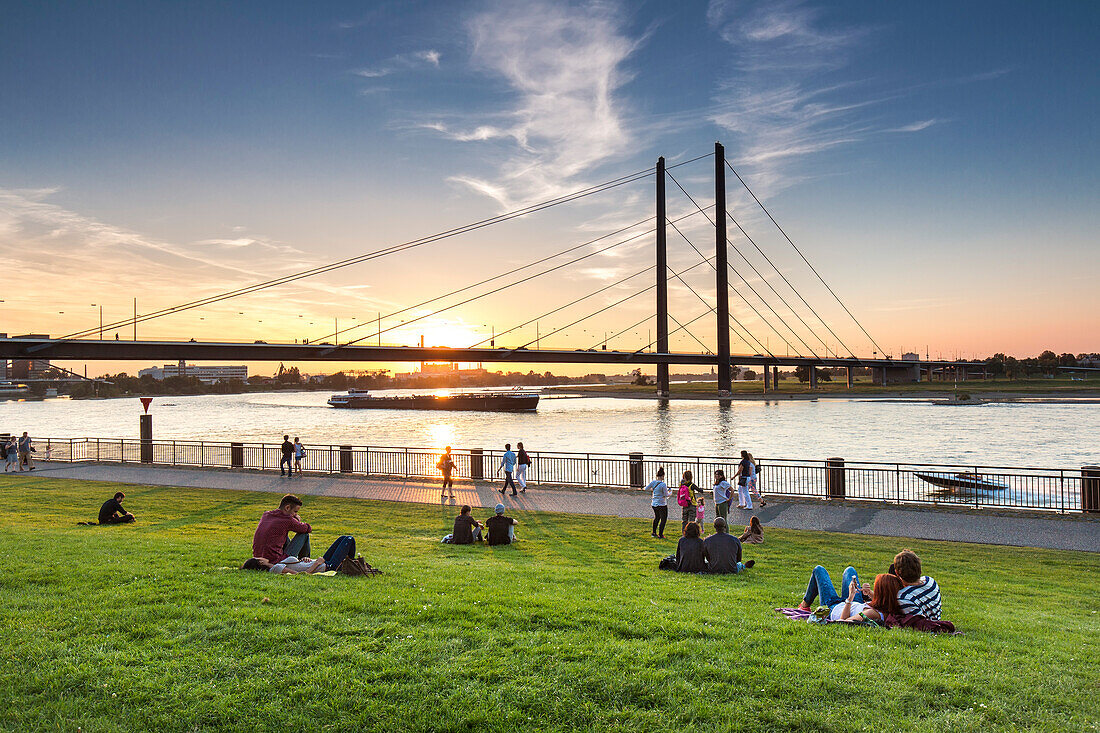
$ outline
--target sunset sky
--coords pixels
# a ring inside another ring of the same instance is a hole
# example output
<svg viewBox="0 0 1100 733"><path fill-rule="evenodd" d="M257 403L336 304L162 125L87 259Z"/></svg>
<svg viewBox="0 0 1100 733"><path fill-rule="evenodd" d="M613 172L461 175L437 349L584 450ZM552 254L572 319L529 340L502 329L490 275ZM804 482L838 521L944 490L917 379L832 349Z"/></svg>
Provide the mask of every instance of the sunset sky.
<svg viewBox="0 0 1100 733"><path fill-rule="evenodd" d="M673 165L711 152L715 140L797 245L884 350L946 357L1100 351L1100 135L1100 4L1084 2L576 2L406 2L365 3L216 2L4 3L0 20L0 332L66 334L115 321L146 312L293 273L457 227L651 167L661 154ZM511 276L420 308L418 303L614 232L653 215L652 177L599 195L404 252L138 326L139 338L253 341L331 340L336 320L345 339L368 336L381 313L384 343L468 346L609 285L603 292L537 321L542 336L653 284L653 270L613 285L653 264L653 237L638 226ZM795 331L786 330L735 274L730 281L776 328L771 328L734 293L732 313L774 353L842 349L731 222L730 238L760 272L758 276L731 248L730 261ZM727 171L731 212L846 346L868 357L874 347ZM624 329L608 346L630 351L653 340L653 305L652 290L542 340L543 347L587 348ZM672 337L672 350L715 348L714 321L700 297L714 305L714 271L701 265L671 285L670 312L690 329ZM706 158L671 171L702 207L713 204L713 162ZM533 280L403 327L411 319L618 242L622 244ZM698 213L678 226L705 256L713 255L714 230ZM692 247L670 228L668 261L676 272L702 262ZM669 217L690 215L696 207L668 181ZM496 345L518 346L536 338L535 322L499 338ZM760 279L761 274L816 331L811 335ZM89 372L136 370L144 364L90 364ZM733 339L734 352L758 353L759 347ZM304 371L335 371L337 366L302 365Z"/></svg>

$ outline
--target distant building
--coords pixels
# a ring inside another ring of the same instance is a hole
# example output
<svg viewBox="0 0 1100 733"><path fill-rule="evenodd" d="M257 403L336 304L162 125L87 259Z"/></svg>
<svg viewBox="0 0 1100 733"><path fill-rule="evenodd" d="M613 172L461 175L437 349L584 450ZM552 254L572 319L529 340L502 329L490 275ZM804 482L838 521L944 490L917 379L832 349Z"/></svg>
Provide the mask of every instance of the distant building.
<svg viewBox="0 0 1100 733"><path fill-rule="evenodd" d="M459 368L458 364L453 362L437 363L426 363L421 363L421 369L417 372L397 373L393 376L399 380L420 380L429 379L441 376L450 376L457 377L460 382L471 381L485 377L488 373L484 368L464 369Z"/></svg>
<svg viewBox="0 0 1100 733"><path fill-rule="evenodd" d="M51 369L50 361L43 359L14 359L5 367L5 377L10 378L27 379L44 378L47 371ZM49 334L26 334L17 336L11 338L42 339L49 339Z"/></svg>
<svg viewBox="0 0 1100 733"><path fill-rule="evenodd" d="M239 366L200 366L182 361L177 364L173 364L139 370L139 377L149 376L158 381L174 377L182 376L196 378L205 383L210 384L235 380L246 381L248 377L247 367L243 365Z"/></svg>
<svg viewBox="0 0 1100 733"><path fill-rule="evenodd" d="M916 353L902 353L902 361L920 361L920 355Z"/></svg>

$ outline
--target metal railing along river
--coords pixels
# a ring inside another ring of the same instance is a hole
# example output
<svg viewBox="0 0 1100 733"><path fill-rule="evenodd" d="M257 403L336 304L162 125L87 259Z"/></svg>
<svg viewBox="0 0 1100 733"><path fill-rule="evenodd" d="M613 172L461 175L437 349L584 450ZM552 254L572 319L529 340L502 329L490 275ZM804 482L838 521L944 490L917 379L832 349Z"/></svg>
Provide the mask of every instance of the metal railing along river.
<svg viewBox="0 0 1100 733"><path fill-rule="evenodd" d="M852 461L836 458L816 460L758 458L758 487L765 496L831 500L851 500L980 508L1041 510L1055 512L1100 512L1100 468L1091 465L1078 469ZM282 444L207 441L82 438L35 438L39 457L62 462L141 463L168 466L271 470L279 468ZM665 467L667 482L675 488L682 473L690 470L700 488L709 489L715 469L722 469L728 478L734 475L740 457L660 456L655 455L532 451L527 477L529 484L641 489L654 477L658 467ZM308 445L302 463L305 472L328 474L339 473L373 477L439 479L439 449L427 448L337 445ZM502 450L465 449L453 452L456 479L494 479L501 462Z"/></svg>

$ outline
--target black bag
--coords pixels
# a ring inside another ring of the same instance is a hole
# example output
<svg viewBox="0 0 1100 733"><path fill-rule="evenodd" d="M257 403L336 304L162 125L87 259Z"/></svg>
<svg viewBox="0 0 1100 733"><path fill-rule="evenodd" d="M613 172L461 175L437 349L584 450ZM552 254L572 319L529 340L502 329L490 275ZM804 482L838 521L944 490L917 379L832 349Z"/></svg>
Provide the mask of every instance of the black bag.
<svg viewBox="0 0 1100 733"><path fill-rule="evenodd" d="M6 459L8 456L8 452L7 445L0 443L0 459Z"/></svg>
<svg viewBox="0 0 1100 733"><path fill-rule="evenodd" d="M659 564L659 569L663 570L678 571L678 561L675 555L671 555L662 559Z"/></svg>

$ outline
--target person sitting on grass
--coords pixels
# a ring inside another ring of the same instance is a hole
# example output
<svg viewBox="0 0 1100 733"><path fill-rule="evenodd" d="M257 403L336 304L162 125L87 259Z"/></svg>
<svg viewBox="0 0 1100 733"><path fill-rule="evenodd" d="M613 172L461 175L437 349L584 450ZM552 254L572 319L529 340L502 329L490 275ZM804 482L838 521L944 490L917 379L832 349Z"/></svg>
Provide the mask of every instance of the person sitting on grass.
<svg viewBox="0 0 1100 733"><path fill-rule="evenodd" d="M122 506L121 501L126 497L123 492L119 491L114 494L113 498L104 502L99 510L98 521L100 525L131 523L135 522L135 516L125 510Z"/></svg>
<svg viewBox="0 0 1100 733"><path fill-rule="evenodd" d="M300 558L289 555L274 563L264 557L252 557L242 565L242 570L259 570L279 574L312 574L324 572L328 570L338 571L341 564L346 557L354 557L356 544L353 536L345 535L334 541L323 557L313 560L307 557Z"/></svg>
<svg viewBox="0 0 1100 733"><path fill-rule="evenodd" d="M753 567L754 560L742 563L742 546L740 541L729 534L727 520L722 517L717 517L713 523L715 533L703 541L703 552L707 563L706 572L714 574L731 574L740 573L745 569Z"/></svg>
<svg viewBox="0 0 1100 733"><path fill-rule="evenodd" d="M912 550L904 549L895 556L889 572L897 575L904 586L898 591L898 600L902 613L906 615L918 615L934 620L941 620L941 597L937 583L933 578L921 575L922 569L921 560Z"/></svg>
<svg viewBox="0 0 1100 733"><path fill-rule="evenodd" d="M690 521L685 526L683 535L678 541L676 553L677 571L688 573L701 573L706 571L706 566L704 542L700 537L700 529L697 523Z"/></svg>
<svg viewBox="0 0 1100 733"><path fill-rule="evenodd" d="M471 506L463 505L458 516L454 520L453 530L449 540L450 544L472 544L476 541L482 541L482 531L483 525L471 516ZM443 542L448 542L446 537Z"/></svg>
<svg viewBox="0 0 1100 733"><path fill-rule="evenodd" d="M746 526L744 533L738 538L742 543L757 544L761 544L764 542L762 530L762 526L759 520L756 516L751 516L750 525Z"/></svg>
<svg viewBox="0 0 1100 733"><path fill-rule="evenodd" d="M487 544L491 546L515 543L514 526L520 522L504 515L505 508L503 504L498 503L495 507L495 515L486 521L488 536Z"/></svg>
<svg viewBox="0 0 1100 733"><path fill-rule="evenodd" d="M265 559L272 563L277 563L287 556L306 557L310 556L310 545L309 541L311 526L301 521L298 514L303 502L294 494L286 494L282 499L278 509L264 512L255 532L253 542L253 557ZM291 530L296 533L293 539L288 537Z"/></svg>

